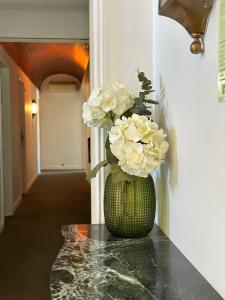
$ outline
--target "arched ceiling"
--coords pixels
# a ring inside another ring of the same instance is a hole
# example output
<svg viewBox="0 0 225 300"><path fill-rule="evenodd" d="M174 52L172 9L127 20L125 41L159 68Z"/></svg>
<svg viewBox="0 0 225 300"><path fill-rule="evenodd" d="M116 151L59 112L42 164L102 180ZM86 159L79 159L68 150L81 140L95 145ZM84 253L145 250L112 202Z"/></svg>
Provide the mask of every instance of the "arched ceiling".
<svg viewBox="0 0 225 300"><path fill-rule="evenodd" d="M71 75L75 77L81 82L88 64L89 58L88 44L76 43L28 43L6 42L2 42L1 44L17 64L37 87L40 88L42 81L49 76L55 74L66 74Z"/></svg>

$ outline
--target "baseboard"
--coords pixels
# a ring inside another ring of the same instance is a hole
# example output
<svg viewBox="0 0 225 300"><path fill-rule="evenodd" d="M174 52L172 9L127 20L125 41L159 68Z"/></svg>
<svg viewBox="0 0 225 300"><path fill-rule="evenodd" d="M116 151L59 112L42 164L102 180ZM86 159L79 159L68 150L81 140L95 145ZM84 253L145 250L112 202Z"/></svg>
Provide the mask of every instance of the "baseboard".
<svg viewBox="0 0 225 300"><path fill-rule="evenodd" d="M37 174L34 175L34 176L29 182L26 187L27 193L37 178Z"/></svg>
<svg viewBox="0 0 225 300"><path fill-rule="evenodd" d="M4 229L4 225L3 221L0 225L0 235Z"/></svg>
<svg viewBox="0 0 225 300"><path fill-rule="evenodd" d="M14 214L18 207L21 203L22 199L22 196L20 195L13 204L13 214Z"/></svg>
<svg viewBox="0 0 225 300"><path fill-rule="evenodd" d="M41 170L41 175L45 175L58 174L68 174L81 173L85 173L85 170L83 169L79 169L75 170Z"/></svg>
<svg viewBox="0 0 225 300"><path fill-rule="evenodd" d="M63 170L61 171L66 170L74 170L74 171L83 169L83 166L81 165L74 165L68 166L70 165L65 166L51 165L47 166L49 165L43 165L42 167L41 165L41 170L44 171L50 171Z"/></svg>

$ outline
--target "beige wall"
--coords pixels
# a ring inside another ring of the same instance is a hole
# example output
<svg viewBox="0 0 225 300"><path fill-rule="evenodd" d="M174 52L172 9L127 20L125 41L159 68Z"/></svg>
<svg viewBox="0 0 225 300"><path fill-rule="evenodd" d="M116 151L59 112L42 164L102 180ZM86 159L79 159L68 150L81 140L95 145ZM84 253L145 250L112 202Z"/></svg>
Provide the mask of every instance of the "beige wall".
<svg viewBox="0 0 225 300"><path fill-rule="evenodd" d="M217 92L218 52L218 1L216 1L209 22L205 40L205 53L201 55L192 55L189 50L191 39L183 28L173 20L157 15L157 1L155 1L155 54L154 58L155 66L155 81L154 88L160 93L161 103L159 119L162 126L167 129L170 146L167 163L163 165L157 176L158 186L158 222L161 227L175 244L221 295L225 298L225 233L225 187L224 183L225 173L225 103L218 102Z"/></svg>
<svg viewBox="0 0 225 300"><path fill-rule="evenodd" d="M0 38L49 38L54 39L54 38L77 39L88 39L89 32L88 27L88 0L73 1L63 0L27 1L16 3L16 0L12 3L0 0Z"/></svg>
<svg viewBox="0 0 225 300"><path fill-rule="evenodd" d="M83 154L83 135L82 114L81 110L82 106L82 101L80 92L75 89L75 83L66 87L68 81L69 82L74 81L74 78L68 75L58 75L54 76L50 76L42 85L40 96L40 142L41 170L67 170L84 169ZM56 82L60 80L60 84L54 84L54 88L58 91L51 91L51 82ZM74 91L68 90L74 87ZM64 85L61 84L65 81Z"/></svg>
<svg viewBox="0 0 225 300"><path fill-rule="evenodd" d="M19 91L19 80L22 80L24 84L25 92L24 96L25 100L25 130L26 152L26 175L25 182L28 189L37 175L37 150L36 143L37 139L36 128L36 119L32 120L31 107L32 98L34 98L36 90L34 86L27 77L7 54L0 45L0 60L3 65L8 68L9 72L9 98L11 109L11 136L12 150L11 154L12 160L12 198L7 209L7 214L11 214L18 204L20 200L21 196L20 183L20 147L20 128L18 127L20 114ZM10 181L10 178L7 178L7 181ZM4 151L8 151L7 149Z"/></svg>

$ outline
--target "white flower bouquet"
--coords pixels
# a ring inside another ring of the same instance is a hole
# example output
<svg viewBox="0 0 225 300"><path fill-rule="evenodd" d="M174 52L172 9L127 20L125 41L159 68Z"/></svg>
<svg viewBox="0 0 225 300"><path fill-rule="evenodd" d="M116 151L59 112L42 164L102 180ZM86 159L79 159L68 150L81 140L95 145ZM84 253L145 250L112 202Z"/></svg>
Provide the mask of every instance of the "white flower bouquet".
<svg viewBox="0 0 225 300"><path fill-rule="evenodd" d="M88 100L83 106L83 117L85 124L90 127L99 127L106 128L108 135L105 146L106 148L106 159L97 165L89 174L88 179L95 177L100 168L109 164L111 165L111 172L117 176L113 176L117 182L125 180L129 182L135 181L137 177L142 177L147 178L150 173L158 168L159 165L164 161L165 155L169 147L164 131L158 128L158 125L151 120L150 104L158 104L158 102L147 98L153 92L151 81L146 77L144 73L138 71L138 78L142 86L142 90L137 97L123 85L116 82L108 84L99 89L94 89Z"/></svg>

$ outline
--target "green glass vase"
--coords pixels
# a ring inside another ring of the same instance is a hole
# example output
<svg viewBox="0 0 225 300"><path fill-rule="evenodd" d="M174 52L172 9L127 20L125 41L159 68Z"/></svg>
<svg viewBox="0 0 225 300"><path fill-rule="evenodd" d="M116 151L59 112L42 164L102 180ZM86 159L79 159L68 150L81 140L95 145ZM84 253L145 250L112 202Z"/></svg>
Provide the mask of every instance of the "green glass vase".
<svg viewBox="0 0 225 300"><path fill-rule="evenodd" d="M130 183L126 181L117 182L112 178L115 175L109 174L106 181L104 199L104 211L106 227L113 235L120 237L134 238L146 236L152 229L154 225L156 202L154 182L151 176L147 178L138 177L134 182Z"/></svg>

